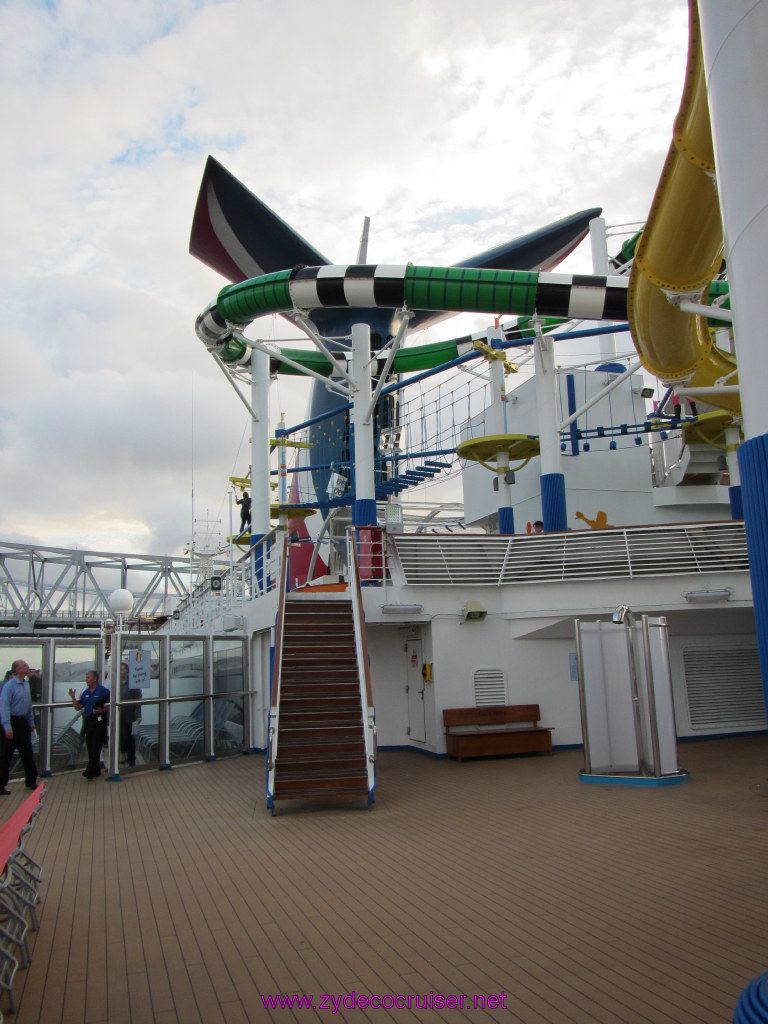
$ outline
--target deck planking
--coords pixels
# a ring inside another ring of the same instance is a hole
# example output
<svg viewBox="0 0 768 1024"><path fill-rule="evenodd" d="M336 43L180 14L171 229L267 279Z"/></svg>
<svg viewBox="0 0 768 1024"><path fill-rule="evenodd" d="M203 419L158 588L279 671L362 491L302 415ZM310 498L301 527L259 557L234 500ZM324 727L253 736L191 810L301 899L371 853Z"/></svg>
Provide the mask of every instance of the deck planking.
<svg viewBox="0 0 768 1024"><path fill-rule="evenodd" d="M692 773L689 783L661 789L580 784L581 751L457 762L402 751L380 752L376 804L366 811L359 800L317 805L299 801L279 803L275 817L265 810L263 757L238 757L161 772L141 771L119 782L85 781L79 773L53 777L27 847L44 868L39 931L32 935L32 965L17 972L18 1024L239 1024L264 1021L507 1021L537 1024L718 1024L731 1018L738 995L750 980L768 968L768 894L761 882L768 859L768 736L753 736L680 744L680 762ZM344 993L507 996L505 1009L264 1009L261 995ZM26 792L16 784L0 811L8 817Z"/></svg>

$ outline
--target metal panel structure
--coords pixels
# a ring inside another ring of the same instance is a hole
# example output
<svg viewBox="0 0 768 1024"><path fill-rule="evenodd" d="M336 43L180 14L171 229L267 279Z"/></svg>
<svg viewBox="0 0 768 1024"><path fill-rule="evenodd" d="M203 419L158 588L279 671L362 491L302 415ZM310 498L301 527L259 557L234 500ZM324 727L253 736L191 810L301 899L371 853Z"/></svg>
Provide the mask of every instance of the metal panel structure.
<svg viewBox="0 0 768 1024"><path fill-rule="evenodd" d="M614 622L575 623L585 761L584 777L611 776L617 781L628 775L665 780L686 776L679 770L666 619L644 615L636 622L625 606Z"/></svg>
<svg viewBox="0 0 768 1024"><path fill-rule="evenodd" d="M118 588L130 590L134 598L132 616L136 619L166 617L190 589L190 558L79 550L1 542L0 547L0 629L28 633L48 629L81 630L99 630L105 618L113 615L107 597Z"/></svg>

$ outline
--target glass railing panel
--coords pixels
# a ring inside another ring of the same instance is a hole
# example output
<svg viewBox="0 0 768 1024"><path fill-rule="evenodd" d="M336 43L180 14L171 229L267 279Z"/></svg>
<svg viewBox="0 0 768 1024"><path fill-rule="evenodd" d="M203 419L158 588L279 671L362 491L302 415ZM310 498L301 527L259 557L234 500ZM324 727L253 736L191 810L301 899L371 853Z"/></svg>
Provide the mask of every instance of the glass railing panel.
<svg viewBox="0 0 768 1024"><path fill-rule="evenodd" d="M85 769L88 761L82 714L73 708L70 690L74 691L77 700L86 687L85 674L90 671L100 671L100 656L96 644L66 644L55 640L52 655L52 688L51 701L53 705L50 740L51 744L50 769L53 773ZM106 762L106 749L102 759Z"/></svg>
<svg viewBox="0 0 768 1024"><path fill-rule="evenodd" d="M141 720L132 724L132 733L135 744L136 762L135 766L137 770L143 767L151 767L158 768L160 764L159 709L159 702L141 705ZM133 771L131 767L126 764L121 764L120 771ZM121 762L126 755L121 753Z"/></svg>
<svg viewBox="0 0 768 1024"><path fill-rule="evenodd" d="M71 704L67 707L58 707L53 709L52 720L52 734L50 768L54 774L67 771L84 770L88 761L82 713L75 711ZM106 760L106 751L103 751L103 760Z"/></svg>
<svg viewBox="0 0 768 1024"><path fill-rule="evenodd" d="M244 688L244 643L243 639L215 638L213 642L213 693L242 692Z"/></svg>
<svg viewBox="0 0 768 1024"><path fill-rule="evenodd" d="M242 695L232 695L225 697L215 697L213 701L214 741L214 756L219 757L242 753L244 747L244 703Z"/></svg>
<svg viewBox="0 0 768 1024"><path fill-rule="evenodd" d="M159 765L158 718L158 704L145 705L139 702L160 698L160 641L142 637L123 636L121 643L121 662L119 680L119 698L121 703L117 725L119 732L119 771L129 773L142 767Z"/></svg>
<svg viewBox="0 0 768 1024"><path fill-rule="evenodd" d="M197 700L181 701L173 701L169 706L170 723L169 730L169 760L171 764L179 764L202 760L204 753L204 701L201 693Z"/></svg>
<svg viewBox="0 0 768 1024"><path fill-rule="evenodd" d="M190 695L202 695L204 691L205 653L205 641L186 638L172 638L170 644L170 669L169 692L170 697Z"/></svg>

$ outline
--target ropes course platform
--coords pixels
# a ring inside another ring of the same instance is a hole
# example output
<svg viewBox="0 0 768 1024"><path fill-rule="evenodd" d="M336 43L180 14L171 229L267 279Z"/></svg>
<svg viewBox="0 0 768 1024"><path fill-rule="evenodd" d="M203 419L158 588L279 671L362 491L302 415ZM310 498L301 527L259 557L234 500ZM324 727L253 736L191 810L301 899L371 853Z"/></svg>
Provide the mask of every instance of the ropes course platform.
<svg viewBox="0 0 768 1024"><path fill-rule="evenodd" d="M519 469L540 452L539 438L533 435L515 434L501 434L499 435L488 435L469 439L460 443L457 447L457 454L459 458L475 461L495 472L497 467L488 463L497 463L499 455L504 454L508 455L510 467L512 462L517 462Z"/></svg>

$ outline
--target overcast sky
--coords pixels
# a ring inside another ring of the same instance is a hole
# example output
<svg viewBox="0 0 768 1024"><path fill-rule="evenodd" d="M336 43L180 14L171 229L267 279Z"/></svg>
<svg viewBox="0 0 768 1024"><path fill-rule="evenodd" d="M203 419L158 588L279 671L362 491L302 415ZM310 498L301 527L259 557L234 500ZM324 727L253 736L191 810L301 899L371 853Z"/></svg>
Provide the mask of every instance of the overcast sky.
<svg viewBox="0 0 768 1024"><path fill-rule="evenodd" d="M602 206L609 225L644 220L657 183L680 99L687 46L686 0L487 0L475 5L457 0L117 0L0 0L0 76L4 127L0 184L2 403L0 424L0 540L156 554L183 552L192 532L192 486L195 518L228 521L228 477L248 469L248 414L194 334L194 319L226 282L188 255L189 230L206 156L212 154L332 261L354 261L364 215L372 217L369 262L448 264L587 207ZM301 420L307 387L284 377L271 393L272 410ZM279 338L294 334L280 318L264 318L251 329L253 336ZM437 340L458 333L448 321L417 340ZM565 267L589 270L588 244Z"/></svg>

